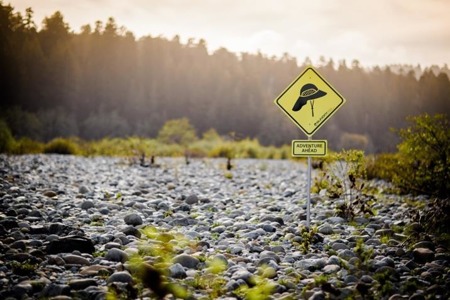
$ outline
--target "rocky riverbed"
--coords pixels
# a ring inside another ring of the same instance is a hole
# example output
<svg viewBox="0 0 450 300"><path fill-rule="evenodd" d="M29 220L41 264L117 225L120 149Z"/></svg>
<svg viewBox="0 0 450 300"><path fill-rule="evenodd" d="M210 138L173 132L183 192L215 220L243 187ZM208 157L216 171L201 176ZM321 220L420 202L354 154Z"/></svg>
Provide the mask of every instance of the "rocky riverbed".
<svg viewBox="0 0 450 300"><path fill-rule="evenodd" d="M450 256L448 250L426 237L417 236L414 244L408 243L405 227L420 233L420 225L407 219L408 206L400 196L378 194L373 217L358 216L350 222L335 215L335 206L339 199L328 199L324 193L312 195L311 223L316 233L309 234L301 230L306 224L306 166L300 163L274 160L236 160L234 170L225 171L225 161L220 159L197 159L186 165L182 159L159 159L157 167L142 167L117 158L46 155L0 156L0 299L103 299L108 295L116 295L118 299L135 298L153 299L166 294L169 283L177 283L185 293L178 296L193 299L261 299L267 295L271 299L448 299L450 287ZM142 253L142 248L165 244L171 252L142 256L145 265L152 266L165 261L166 272L162 274L155 268L147 276L133 271L132 257ZM142 229L149 227L159 239L156 244ZM210 261L220 261L222 267L213 272Z"/></svg>

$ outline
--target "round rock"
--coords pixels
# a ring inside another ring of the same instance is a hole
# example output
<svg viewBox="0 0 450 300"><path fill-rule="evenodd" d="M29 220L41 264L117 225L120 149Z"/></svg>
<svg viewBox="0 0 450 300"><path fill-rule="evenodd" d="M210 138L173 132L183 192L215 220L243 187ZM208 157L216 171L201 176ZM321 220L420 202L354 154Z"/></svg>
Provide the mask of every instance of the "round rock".
<svg viewBox="0 0 450 300"><path fill-rule="evenodd" d="M178 263L184 267L192 269L194 269L198 266L199 262L200 261L196 258L190 255L186 254L182 254L175 256L173 259L173 263L176 264Z"/></svg>
<svg viewBox="0 0 450 300"><path fill-rule="evenodd" d="M133 278L132 277L129 273L125 271L120 271L122 272L118 272L114 273L108 278L107 283L119 282L126 283L131 283L133 282Z"/></svg>
<svg viewBox="0 0 450 300"><path fill-rule="evenodd" d="M135 213L132 213L127 215L124 217L124 221L127 225L138 226L136 225L141 225L143 224L143 220L142 219L139 215Z"/></svg>

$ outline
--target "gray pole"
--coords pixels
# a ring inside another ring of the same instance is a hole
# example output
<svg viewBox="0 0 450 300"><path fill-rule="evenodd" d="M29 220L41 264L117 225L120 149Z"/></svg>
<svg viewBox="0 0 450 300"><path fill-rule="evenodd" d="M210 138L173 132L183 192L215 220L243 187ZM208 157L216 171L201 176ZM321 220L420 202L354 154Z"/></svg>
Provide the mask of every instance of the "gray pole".
<svg viewBox="0 0 450 300"><path fill-rule="evenodd" d="M307 227L309 230L310 224L310 213L311 197L310 193L311 189L311 158L312 157L308 156L308 160L307 179ZM308 140L311 140L311 136L310 137L309 135Z"/></svg>

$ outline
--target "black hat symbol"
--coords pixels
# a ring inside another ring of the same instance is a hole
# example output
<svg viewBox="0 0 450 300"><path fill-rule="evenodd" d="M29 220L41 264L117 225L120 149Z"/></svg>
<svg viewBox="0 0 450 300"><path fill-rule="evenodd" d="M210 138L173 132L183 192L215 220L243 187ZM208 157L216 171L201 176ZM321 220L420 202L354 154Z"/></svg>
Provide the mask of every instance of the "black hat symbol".
<svg viewBox="0 0 450 300"><path fill-rule="evenodd" d="M298 111L306 104L308 100L311 100L319 98L325 96L327 93L323 91L318 89L314 84L308 83L302 87L300 91L300 95L295 104L292 110L294 111Z"/></svg>

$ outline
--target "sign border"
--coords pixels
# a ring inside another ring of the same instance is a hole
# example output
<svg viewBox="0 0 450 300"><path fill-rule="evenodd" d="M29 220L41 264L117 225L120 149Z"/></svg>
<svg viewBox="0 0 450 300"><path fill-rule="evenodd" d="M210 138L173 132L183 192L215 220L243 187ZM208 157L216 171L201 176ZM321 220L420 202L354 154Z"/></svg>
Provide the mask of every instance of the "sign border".
<svg viewBox="0 0 450 300"><path fill-rule="evenodd" d="M328 144L327 140L292 140L291 147L292 154L291 152L292 157L323 157L327 156L328 148ZM294 151L294 146L296 142L309 143L315 143L320 142L324 144L325 146L325 150L324 154L295 154Z"/></svg>
<svg viewBox="0 0 450 300"><path fill-rule="evenodd" d="M323 124L330 119L333 114L346 102L345 98L338 92L334 88L331 84L320 75L312 66L308 67L297 77L289 85L274 101L277 106L310 138L318 129L320 129ZM308 70L313 71L320 79L324 81L331 90L341 99L341 103L330 113L326 119L320 121L319 125L310 133L299 124L281 105L278 101Z"/></svg>

